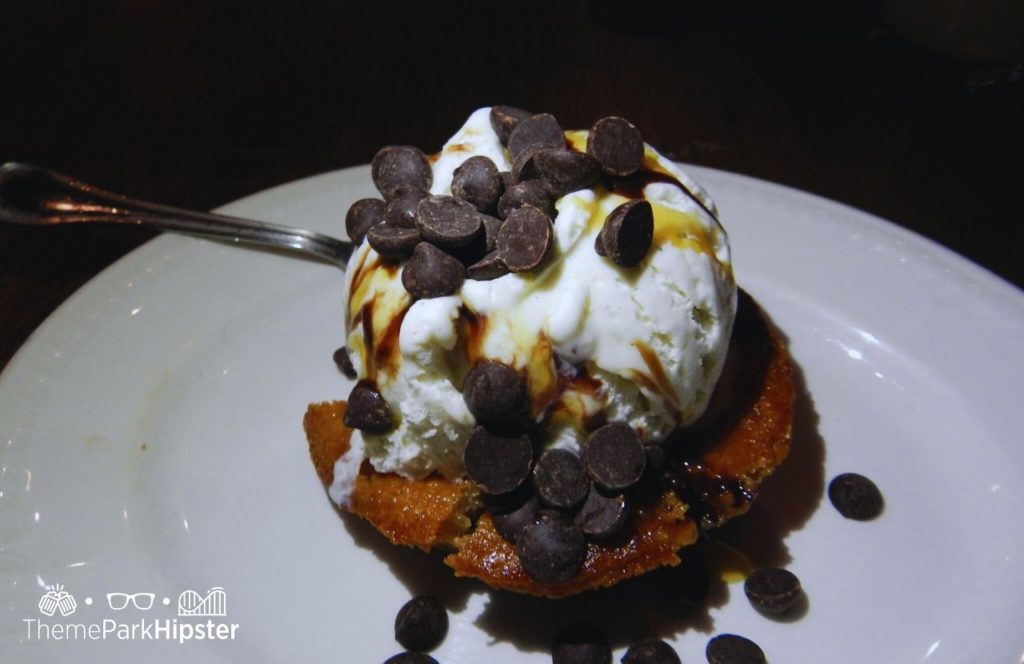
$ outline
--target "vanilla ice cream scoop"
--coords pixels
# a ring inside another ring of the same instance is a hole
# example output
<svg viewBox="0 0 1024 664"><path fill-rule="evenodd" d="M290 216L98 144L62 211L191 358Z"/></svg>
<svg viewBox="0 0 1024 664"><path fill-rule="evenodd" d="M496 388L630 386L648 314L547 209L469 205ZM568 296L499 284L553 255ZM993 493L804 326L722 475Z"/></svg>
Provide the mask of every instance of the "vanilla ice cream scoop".
<svg viewBox="0 0 1024 664"><path fill-rule="evenodd" d="M625 178L602 177L594 186L569 193L555 200L551 250L539 269L482 280L467 279L452 295L415 300L401 283L404 264L384 261L366 240L355 251L346 274L348 348L359 379L375 386L389 407L395 426L384 434L363 432L358 454L348 454L337 463L350 466L368 459L376 470L418 479L435 472L451 478L464 476L463 449L477 423L462 394L464 377L477 362L488 359L511 367L523 375L533 438L539 445L577 449L589 432L608 422L627 422L645 443L663 442L674 429L690 425L704 412L726 358L736 307L736 287L731 266L728 241L710 198L691 178L649 146L644 146L642 170ZM475 111L432 161L431 194L450 194L454 170L470 157L486 156L502 171L511 171L510 157L489 120L489 107ZM649 202L654 216L650 248L636 267L624 267L595 251L595 241L607 217L623 203L641 198ZM585 151L587 131L564 132L567 145ZM352 467L336 468L335 478L352 478ZM343 503L345 488L333 486L331 496Z"/></svg>

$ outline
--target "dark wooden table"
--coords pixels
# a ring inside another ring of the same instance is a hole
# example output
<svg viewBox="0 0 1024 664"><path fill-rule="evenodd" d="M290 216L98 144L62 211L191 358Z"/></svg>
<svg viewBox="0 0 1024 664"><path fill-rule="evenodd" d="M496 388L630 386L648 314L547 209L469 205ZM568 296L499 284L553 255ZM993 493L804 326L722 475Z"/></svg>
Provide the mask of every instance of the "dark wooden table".
<svg viewBox="0 0 1024 664"><path fill-rule="evenodd" d="M367 162L382 144L409 143L435 151L472 108L501 102L554 113L566 127L587 126L598 117L614 113L633 119L649 141L675 158L784 183L870 211L945 244L1014 283L1024 285L1020 248L1024 239L1024 70L1019 63L967 63L927 54L901 39L870 2L738 2L571 0L514 3L276 2L100 1L47 0L6 5L1 21L0 158L46 165L115 191L196 209L208 209L270 186L339 167ZM110 263L152 235L110 228L0 228L0 368L55 307Z"/></svg>

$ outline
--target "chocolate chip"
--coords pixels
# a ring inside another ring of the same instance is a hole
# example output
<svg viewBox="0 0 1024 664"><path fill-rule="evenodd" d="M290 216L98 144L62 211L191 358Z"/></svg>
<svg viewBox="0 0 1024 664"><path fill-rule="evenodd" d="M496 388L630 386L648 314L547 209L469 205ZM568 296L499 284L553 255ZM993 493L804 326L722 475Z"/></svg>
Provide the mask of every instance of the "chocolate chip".
<svg viewBox="0 0 1024 664"><path fill-rule="evenodd" d="M493 161L485 156L475 156L469 158L454 170L451 190L454 197L469 202L478 210L482 212L489 212L495 210L499 199L504 190L504 184Z"/></svg>
<svg viewBox="0 0 1024 664"><path fill-rule="evenodd" d="M617 534L627 522L629 517L629 511L626 499L623 495L605 496L592 484L587 498L579 512L575 518L586 536L595 539L606 538Z"/></svg>
<svg viewBox="0 0 1024 664"><path fill-rule="evenodd" d="M644 473L640 482L646 486L655 487L662 477L662 472L665 468L667 455L664 447L660 444L646 444L644 448L646 459Z"/></svg>
<svg viewBox="0 0 1024 664"><path fill-rule="evenodd" d="M590 623L577 623L564 629L556 636L552 648L552 664L612 664L612 652L607 638L601 629Z"/></svg>
<svg viewBox="0 0 1024 664"><path fill-rule="evenodd" d="M633 200L620 205L608 215L596 241L598 255L607 256L620 266L633 267L643 260L650 248L653 237L653 209L647 200Z"/></svg>
<svg viewBox="0 0 1024 664"><path fill-rule="evenodd" d="M473 205L466 201L450 196L429 196L418 203L416 214L416 224L425 240L441 248L453 248L465 246L475 239L481 231L482 221L480 214Z"/></svg>
<svg viewBox="0 0 1024 664"><path fill-rule="evenodd" d="M884 505L884 500L877 486L867 477L854 473L845 473L837 476L829 483L828 492L830 500L834 506L844 517L861 521L874 519L882 512Z"/></svg>
<svg viewBox="0 0 1024 664"><path fill-rule="evenodd" d="M372 248L387 262L394 263L400 262L411 255L413 251L421 241L420 232L415 228L405 228L392 225L388 224L380 224L369 229L367 233L367 240Z"/></svg>
<svg viewBox="0 0 1024 664"><path fill-rule="evenodd" d="M525 572L534 579L543 583L554 583L568 580L575 576L581 568L586 554L586 545L583 533L570 517L554 511L542 511L534 522L527 525L521 532L517 540L516 549L522 566Z"/></svg>
<svg viewBox="0 0 1024 664"><path fill-rule="evenodd" d="M532 147L565 147L565 141L564 132L553 115L544 113L532 116L520 121L511 132L507 144L508 150L513 162L525 150Z"/></svg>
<svg viewBox="0 0 1024 664"><path fill-rule="evenodd" d="M426 299L454 294L461 286L465 278L465 269L459 261L427 242L421 242L414 249L411 257L402 270L401 280L406 290L416 299Z"/></svg>
<svg viewBox="0 0 1024 664"><path fill-rule="evenodd" d="M416 210L419 202L430 194L423 188L402 185L395 189L394 196L387 204L385 215L385 220L392 225L407 228L415 228Z"/></svg>
<svg viewBox="0 0 1024 664"><path fill-rule="evenodd" d="M396 641L406 649L412 651L426 651L435 648L444 638L448 629L448 615L442 603L434 597L419 596L412 599L402 606L397 614L394 628Z"/></svg>
<svg viewBox="0 0 1024 664"><path fill-rule="evenodd" d="M507 218L498 233L497 240L497 251L499 256L511 272L520 272L534 270L542 264L550 252L553 242L553 230L550 217L540 209L527 205L514 210Z"/></svg>
<svg viewBox="0 0 1024 664"><path fill-rule="evenodd" d="M490 252L495 250L497 245L497 235L504 221L490 215L482 214L481 216L484 232L486 252Z"/></svg>
<svg viewBox="0 0 1024 664"><path fill-rule="evenodd" d="M334 351L333 358L336 365L342 373L342 374L351 379L356 379L357 373L351 360L347 347L343 346Z"/></svg>
<svg viewBox="0 0 1024 664"><path fill-rule="evenodd" d="M463 383L462 393L467 406L476 419L483 423L496 423L519 418L526 404L526 382L518 371L502 363L488 360L483 360L476 363L467 374Z"/></svg>
<svg viewBox="0 0 1024 664"><path fill-rule="evenodd" d="M507 514L523 506L534 495L530 482L525 482L516 489L507 493L494 495L494 494L481 493L481 500L484 510L489 511L494 515ZM496 435L507 438L512 438L526 433L526 429L509 427L495 427L489 430Z"/></svg>
<svg viewBox="0 0 1024 664"><path fill-rule="evenodd" d="M756 608L765 613L776 615L785 613L791 609L799 599L802 591L799 579L790 571L780 568L766 568L757 570L746 579L744 585L744 591L749 600Z"/></svg>
<svg viewBox="0 0 1024 664"><path fill-rule="evenodd" d="M522 505L507 511L492 513L492 520L498 533L507 540L514 544L524 528L535 520L541 510L537 498L531 495Z"/></svg>
<svg viewBox="0 0 1024 664"><path fill-rule="evenodd" d="M664 447L660 444L655 444L651 443L644 446L647 467L659 473L663 470L666 462L666 453Z"/></svg>
<svg viewBox="0 0 1024 664"><path fill-rule="evenodd" d="M510 185L498 201L498 217L505 220L515 210L525 205L531 205L545 212L550 216L554 217L555 211L554 202L542 182L535 179Z"/></svg>
<svg viewBox="0 0 1024 664"><path fill-rule="evenodd" d="M641 478L646 462L646 454L638 435L627 423L612 423L599 428L591 434L583 450L583 461L588 474L599 487L607 491L622 491L636 484Z"/></svg>
<svg viewBox="0 0 1024 664"><path fill-rule="evenodd" d="M371 198L365 198L356 201L348 210L345 222L347 235L352 242L357 245L363 241L367 230L371 227L384 221L386 205L383 200Z"/></svg>
<svg viewBox="0 0 1024 664"><path fill-rule="evenodd" d="M527 118L531 117L532 113L528 111L510 106L500 105L496 105L491 108L490 115L490 123L503 145L507 144L510 135L512 131L519 122Z"/></svg>
<svg viewBox="0 0 1024 664"><path fill-rule="evenodd" d="M733 634L723 634L710 639L705 652L708 664L766 664L766 658L761 648L754 642L744 637Z"/></svg>
<svg viewBox="0 0 1024 664"><path fill-rule="evenodd" d="M529 478L533 455L532 443L526 435L511 437L498 436L478 425L470 436L464 451L463 458L467 476L485 493L495 495L506 494L516 489Z"/></svg>
<svg viewBox="0 0 1024 664"><path fill-rule="evenodd" d="M467 268L467 274L470 279L481 281L485 281L495 279L510 273L510 271L501 259L497 251L492 251L483 258Z"/></svg>
<svg viewBox="0 0 1024 664"><path fill-rule="evenodd" d="M586 151L600 162L605 173L612 176L621 177L633 174L642 167L644 158L644 144L642 136L633 124L623 118L614 116L600 119L591 128L588 135Z"/></svg>
<svg viewBox="0 0 1024 664"><path fill-rule="evenodd" d="M387 198L391 198L395 189L400 185L404 184L429 189L432 183L432 171L429 163L424 153L417 148L410 146L386 146L377 152L373 159L371 168L372 178L379 191Z"/></svg>
<svg viewBox="0 0 1024 664"><path fill-rule="evenodd" d="M393 656L385 660L384 664L438 664L437 660L430 656L423 653L415 652L405 652Z"/></svg>
<svg viewBox="0 0 1024 664"><path fill-rule="evenodd" d="M667 642L656 639L646 639L630 646L620 661L624 664L681 664L681 660L676 652Z"/></svg>
<svg viewBox="0 0 1024 664"><path fill-rule="evenodd" d="M549 148L531 147L519 154L513 163L511 173L512 183L516 183L538 179L539 175L536 164L536 158L540 153Z"/></svg>
<svg viewBox="0 0 1024 664"><path fill-rule="evenodd" d="M594 157L579 151L562 148L560 149L546 149L538 152L533 161L536 172L551 194L556 197L590 186L601 177L601 165Z"/></svg>
<svg viewBox="0 0 1024 664"><path fill-rule="evenodd" d="M556 448L547 450L542 453L534 468L533 481L536 493L543 503L551 507L568 510L576 509L587 497L590 483L579 456L569 450Z"/></svg>
<svg viewBox="0 0 1024 664"><path fill-rule="evenodd" d="M508 171L503 171L498 173L500 178L501 178L503 186L503 190L507 190L513 183L512 174Z"/></svg>
<svg viewBox="0 0 1024 664"><path fill-rule="evenodd" d="M343 421L346 426L373 434L387 433L393 426L392 416L388 405L378 390L369 381L359 381L349 395Z"/></svg>

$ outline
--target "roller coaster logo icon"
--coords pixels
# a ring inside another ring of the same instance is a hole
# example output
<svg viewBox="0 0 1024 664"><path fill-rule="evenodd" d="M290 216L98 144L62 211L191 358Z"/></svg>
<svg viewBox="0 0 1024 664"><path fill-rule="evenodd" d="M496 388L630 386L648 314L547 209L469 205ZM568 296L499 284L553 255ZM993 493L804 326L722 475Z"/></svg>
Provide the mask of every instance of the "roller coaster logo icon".
<svg viewBox="0 0 1024 664"><path fill-rule="evenodd" d="M226 593L222 587L212 587L204 596L193 590L186 590L179 595L177 606L177 612L179 617L190 616L215 617L223 617L227 615L226 604Z"/></svg>

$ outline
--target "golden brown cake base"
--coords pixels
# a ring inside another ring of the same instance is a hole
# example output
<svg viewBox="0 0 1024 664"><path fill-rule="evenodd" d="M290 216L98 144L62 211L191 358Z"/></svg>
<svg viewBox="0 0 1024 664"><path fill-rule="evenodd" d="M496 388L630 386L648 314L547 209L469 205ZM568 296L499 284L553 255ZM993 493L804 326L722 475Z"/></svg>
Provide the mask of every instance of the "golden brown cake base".
<svg viewBox="0 0 1024 664"><path fill-rule="evenodd" d="M741 290L730 352L734 368L729 404L710 426L681 436L670 444L670 463L662 493L652 493L636 507L632 520L622 536L608 542L589 542L582 571L570 581L554 584L540 584L523 572L513 546L496 532L489 514L481 511L480 494L471 482L432 477L418 482L375 471L364 462L348 510L368 520L393 543L416 547L426 551L439 547L454 550L443 561L459 575L481 579L492 587L541 596L562 597L590 589L607 587L662 566L679 564L678 550L696 541L700 528L712 528L748 510L762 483L788 454L794 407L794 395L790 359L783 340L772 330L751 297ZM325 487L332 483L334 462L348 449L350 432L342 423L344 402L311 404L303 421L313 463Z"/></svg>

